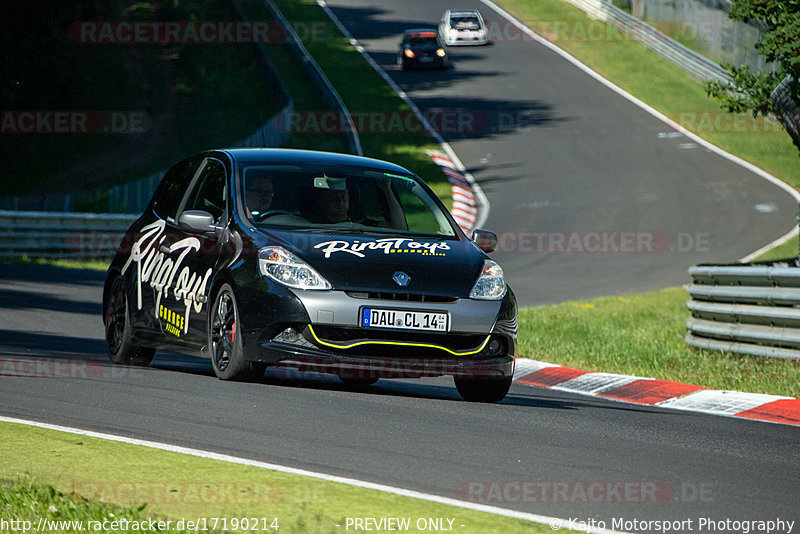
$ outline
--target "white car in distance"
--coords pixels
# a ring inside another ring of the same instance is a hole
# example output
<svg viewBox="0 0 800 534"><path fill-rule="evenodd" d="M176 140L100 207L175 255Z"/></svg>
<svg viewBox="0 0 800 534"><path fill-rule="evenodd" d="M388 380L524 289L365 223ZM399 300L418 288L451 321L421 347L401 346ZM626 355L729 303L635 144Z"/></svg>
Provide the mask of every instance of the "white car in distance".
<svg viewBox="0 0 800 534"><path fill-rule="evenodd" d="M488 34L486 26L479 11L472 9L450 9L445 11L441 19L439 27L439 33L446 45L452 46L461 45L483 45L488 44Z"/></svg>

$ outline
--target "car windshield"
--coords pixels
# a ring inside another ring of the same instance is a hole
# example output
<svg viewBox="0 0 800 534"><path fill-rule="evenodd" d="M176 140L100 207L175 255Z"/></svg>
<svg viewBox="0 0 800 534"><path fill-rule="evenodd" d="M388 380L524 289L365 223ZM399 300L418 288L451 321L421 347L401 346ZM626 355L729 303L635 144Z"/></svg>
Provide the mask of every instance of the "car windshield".
<svg viewBox="0 0 800 534"><path fill-rule="evenodd" d="M417 234L455 237L456 233L439 204L414 176L389 173L357 167L336 165L293 165L247 164L240 167L240 176L243 183L241 201L247 219L257 228L279 228L327 231L334 229L339 231Z"/></svg>
<svg viewBox="0 0 800 534"><path fill-rule="evenodd" d="M451 17L450 22L452 28L460 30L479 30L480 26L478 18L475 16L457 16L455 17Z"/></svg>

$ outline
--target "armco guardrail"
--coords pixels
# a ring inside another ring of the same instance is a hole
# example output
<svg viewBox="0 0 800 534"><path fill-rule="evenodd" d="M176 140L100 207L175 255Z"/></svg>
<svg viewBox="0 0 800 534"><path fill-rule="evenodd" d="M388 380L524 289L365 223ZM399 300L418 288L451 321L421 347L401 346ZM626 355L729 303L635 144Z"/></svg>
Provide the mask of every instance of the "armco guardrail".
<svg viewBox="0 0 800 534"><path fill-rule="evenodd" d="M687 308L692 312L686 323L688 331L685 339L688 344L698 347L761 356L800 360L800 269L793 261L765 264L697 265L689 269L693 282L687 289L692 298L687 303Z"/></svg>
<svg viewBox="0 0 800 534"><path fill-rule="evenodd" d="M726 70L717 63L686 47L639 19L612 5L610 0L564 0L583 10L591 16L608 23L615 25L638 41L669 61L677 65L696 78L703 80L729 81L730 77Z"/></svg>
<svg viewBox="0 0 800 534"><path fill-rule="evenodd" d="M120 243L125 231L137 217L132 215L13 211L0 210L0 258L28 257L61 258L80 257L84 258L113 256Z"/></svg>

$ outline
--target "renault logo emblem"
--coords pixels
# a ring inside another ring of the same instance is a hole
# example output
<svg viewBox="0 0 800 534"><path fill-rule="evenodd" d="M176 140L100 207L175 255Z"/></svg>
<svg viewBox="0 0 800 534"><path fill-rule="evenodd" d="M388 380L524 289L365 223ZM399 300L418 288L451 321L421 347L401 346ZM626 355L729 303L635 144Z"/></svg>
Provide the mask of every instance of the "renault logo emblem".
<svg viewBox="0 0 800 534"><path fill-rule="evenodd" d="M400 286L407 286L411 278L405 273L401 271L396 271L393 276L393 280Z"/></svg>

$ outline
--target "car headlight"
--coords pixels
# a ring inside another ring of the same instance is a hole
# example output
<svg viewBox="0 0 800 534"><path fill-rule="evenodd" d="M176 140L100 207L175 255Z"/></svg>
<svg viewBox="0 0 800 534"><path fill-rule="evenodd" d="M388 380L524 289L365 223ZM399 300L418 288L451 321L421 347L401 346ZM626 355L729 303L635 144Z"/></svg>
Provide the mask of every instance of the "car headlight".
<svg viewBox="0 0 800 534"><path fill-rule="evenodd" d="M259 249L259 269L261 274L289 287L300 289L317 290L324 290L331 289L331 284L309 265L282 247L275 246Z"/></svg>
<svg viewBox="0 0 800 534"><path fill-rule="evenodd" d="M444 57L446 54L445 50L441 48L440 48L436 50L436 54L440 57Z"/></svg>
<svg viewBox="0 0 800 534"><path fill-rule="evenodd" d="M415 53L411 50L409 49L405 49L404 52L405 56L409 58L413 58L415 57Z"/></svg>
<svg viewBox="0 0 800 534"><path fill-rule="evenodd" d="M505 296L507 289L502 268L495 262L491 260L485 260L482 272L472 289L469 297L475 299L494 300L499 300Z"/></svg>

